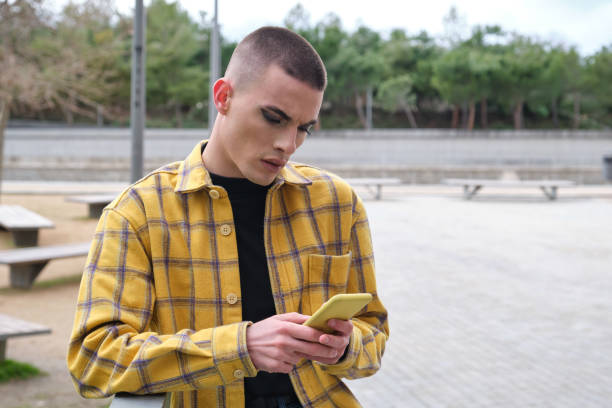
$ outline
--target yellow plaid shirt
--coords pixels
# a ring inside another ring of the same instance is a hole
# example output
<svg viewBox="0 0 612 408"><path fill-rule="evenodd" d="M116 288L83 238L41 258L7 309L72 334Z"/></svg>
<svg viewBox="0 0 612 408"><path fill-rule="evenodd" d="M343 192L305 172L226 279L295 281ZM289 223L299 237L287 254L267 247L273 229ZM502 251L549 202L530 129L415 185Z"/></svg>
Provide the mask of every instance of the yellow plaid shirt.
<svg viewBox="0 0 612 408"><path fill-rule="evenodd" d="M104 210L96 231L82 279L74 324L69 346L68 365L78 393L86 397L105 397L120 391L138 394L172 392L172 406L207 407L244 407L243 377L257 375L246 346L246 328L251 322L242 321L238 257L232 211L227 193L222 187L213 185L201 159L202 141L185 160L158 169L127 189ZM277 313L297 312L310 315L326 300L337 293L370 292L374 300L353 319L354 329L345 357L334 366L303 359L289 375L301 404L306 407L358 407L359 403L341 380L373 375L379 368L388 334L387 312L377 295L370 233L364 205L348 185L337 177L309 166L289 162L277 177L266 198L264 237L270 280Z"/></svg>

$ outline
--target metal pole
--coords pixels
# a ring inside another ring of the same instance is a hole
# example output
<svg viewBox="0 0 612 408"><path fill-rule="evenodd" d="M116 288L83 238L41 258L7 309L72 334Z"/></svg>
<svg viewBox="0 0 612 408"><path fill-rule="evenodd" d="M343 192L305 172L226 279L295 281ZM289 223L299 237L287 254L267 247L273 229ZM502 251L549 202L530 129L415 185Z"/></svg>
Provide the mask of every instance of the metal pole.
<svg viewBox="0 0 612 408"><path fill-rule="evenodd" d="M0 98L0 199L1 197L2 181L3 175L4 153L4 148L6 129L10 112L10 107L8 102Z"/></svg>
<svg viewBox="0 0 612 408"><path fill-rule="evenodd" d="M366 129L372 129L373 125L372 120L372 88L370 85L367 89L366 100Z"/></svg>
<svg viewBox="0 0 612 408"><path fill-rule="evenodd" d="M208 112L209 114L208 127L211 132L216 118L217 112L214 102L213 93L213 85L220 76L221 66L220 37L219 33L217 0L214 0L214 12L213 23L211 32L210 55L210 72L209 95L209 108Z"/></svg>
<svg viewBox="0 0 612 408"><path fill-rule="evenodd" d="M102 107L100 104L97 104L96 110L97 116L97 125L98 127L102 127L104 124L103 122Z"/></svg>
<svg viewBox="0 0 612 408"><path fill-rule="evenodd" d="M143 5L143 0L135 0L135 11L133 29L132 65L131 82L131 132L132 136L131 145L132 152L131 169L131 182L135 182L143 177L143 136L145 124L146 107L145 90L145 50L144 34L146 29L145 25L145 13Z"/></svg>

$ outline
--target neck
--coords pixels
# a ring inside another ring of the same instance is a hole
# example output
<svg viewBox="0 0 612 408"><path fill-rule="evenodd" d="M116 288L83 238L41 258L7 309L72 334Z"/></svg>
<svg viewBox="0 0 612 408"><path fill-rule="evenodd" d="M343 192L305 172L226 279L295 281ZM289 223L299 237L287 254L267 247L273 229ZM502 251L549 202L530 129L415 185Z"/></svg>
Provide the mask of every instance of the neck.
<svg viewBox="0 0 612 408"><path fill-rule="evenodd" d="M216 119L207 144L202 155L202 160L206 169L210 172L221 176L230 177L237 177L238 175L228 172L221 163L228 160L226 159L227 153L222 146L220 132L220 126L221 118L219 114Z"/></svg>

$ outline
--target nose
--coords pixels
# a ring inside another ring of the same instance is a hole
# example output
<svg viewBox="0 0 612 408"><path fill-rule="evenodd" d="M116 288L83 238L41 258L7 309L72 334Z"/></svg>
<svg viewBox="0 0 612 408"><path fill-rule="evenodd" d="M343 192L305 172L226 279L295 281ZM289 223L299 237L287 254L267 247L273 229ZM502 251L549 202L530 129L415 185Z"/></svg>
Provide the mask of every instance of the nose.
<svg viewBox="0 0 612 408"><path fill-rule="evenodd" d="M276 137L274 148L278 150L282 151L285 155L290 156L296 151L298 146L297 143L298 134L296 129L287 129L281 134Z"/></svg>

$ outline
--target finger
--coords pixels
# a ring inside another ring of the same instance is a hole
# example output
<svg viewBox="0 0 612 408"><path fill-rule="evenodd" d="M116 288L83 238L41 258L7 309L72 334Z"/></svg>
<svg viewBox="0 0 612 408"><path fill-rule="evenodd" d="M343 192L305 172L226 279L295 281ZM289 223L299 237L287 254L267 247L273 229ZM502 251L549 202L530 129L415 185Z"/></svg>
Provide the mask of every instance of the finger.
<svg viewBox="0 0 612 408"><path fill-rule="evenodd" d="M345 334L343 335L351 334L353 330L353 325L352 321L348 320L330 319L327 323L329 327L330 327L340 334Z"/></svg>
<svg viewBox="0 0 612 408"><path fill-rule="evenodd" d="M287 321L300 325L307 321L310 316L300 314L295 312L290 312L292 313L286 313L277 315L274 317L280 320Z"/></svg>
<svg viewBox="0 0 612 408"><path fill-rule="evenodd" d="M332 358L336 356L338 351L331 347L318 343L319 334L323 333L313 329L291 323L289 323L281 330L284 331L273 339L264 353L273 358L285 361L290 361L295 364L299 360L290 360L291 357L297 358L294 353L300 353L301 356L305 356L310 359L314 357L321 357ZM313 336L307 336L309 340L302 340L294 335L295 331L299 333L303 331L302 329L314 330Z"/></svg>
<svg viewBox="0 0 612 408"><path fill-rule="evenodd" d="M296 355L295 349L300 347L300 341L291 338L286 335L283 339L279 339L279 341L263 350L263 355L267 358L283 362L294 365L298 363L301 358L301 356Z"/></svg>
<svg viewBox="0 0 612 408"><path fill-rule="evenodd" d="M306 358L312 360L312 359L321 358L331 359L339 357L339 352L337 349L323 345L318 343L297 340L293 350L293 353L301 358Z"/></svg>
<svg viewBox="0 0 612 408"><path fill-rule="evenodd" d="M350 335L337 335L325 334L319 337L319 342L327 346L338 349L343 348L347 346L350 340Z"/></svg>
<svg viewBox="0 0 612 408"><path fill-rule="evenodd" d="M271 353L274 359L292 365L296 365L302 358L303 357L297 354L297 353L293 351L283 350L281 352L280 348L276 353Z"/></svg>
<svg viewBox="0 0 612 408"><path fill-rule="evenodd" d="M337 356L333 357L322 357L314 356L302 355L301 357L308 360L317 361L326 364L333 364L337 363L340 359L342 355L340 352Z"/></svg>
<svg viewBox="0 0 612 408"><path fill-rule="evenodd" d="M298 351L296 351L293 353L301 359L311 359L312 356L309 355Z"/></svg>
<svg viewBox="0 0 612 408"><path fill-rule="evenodd" d="M294 338L306 341L319 343L319 337L325 333L312 327L305 326L301 324L291 324L286 327L287 333Z"/></svg>

